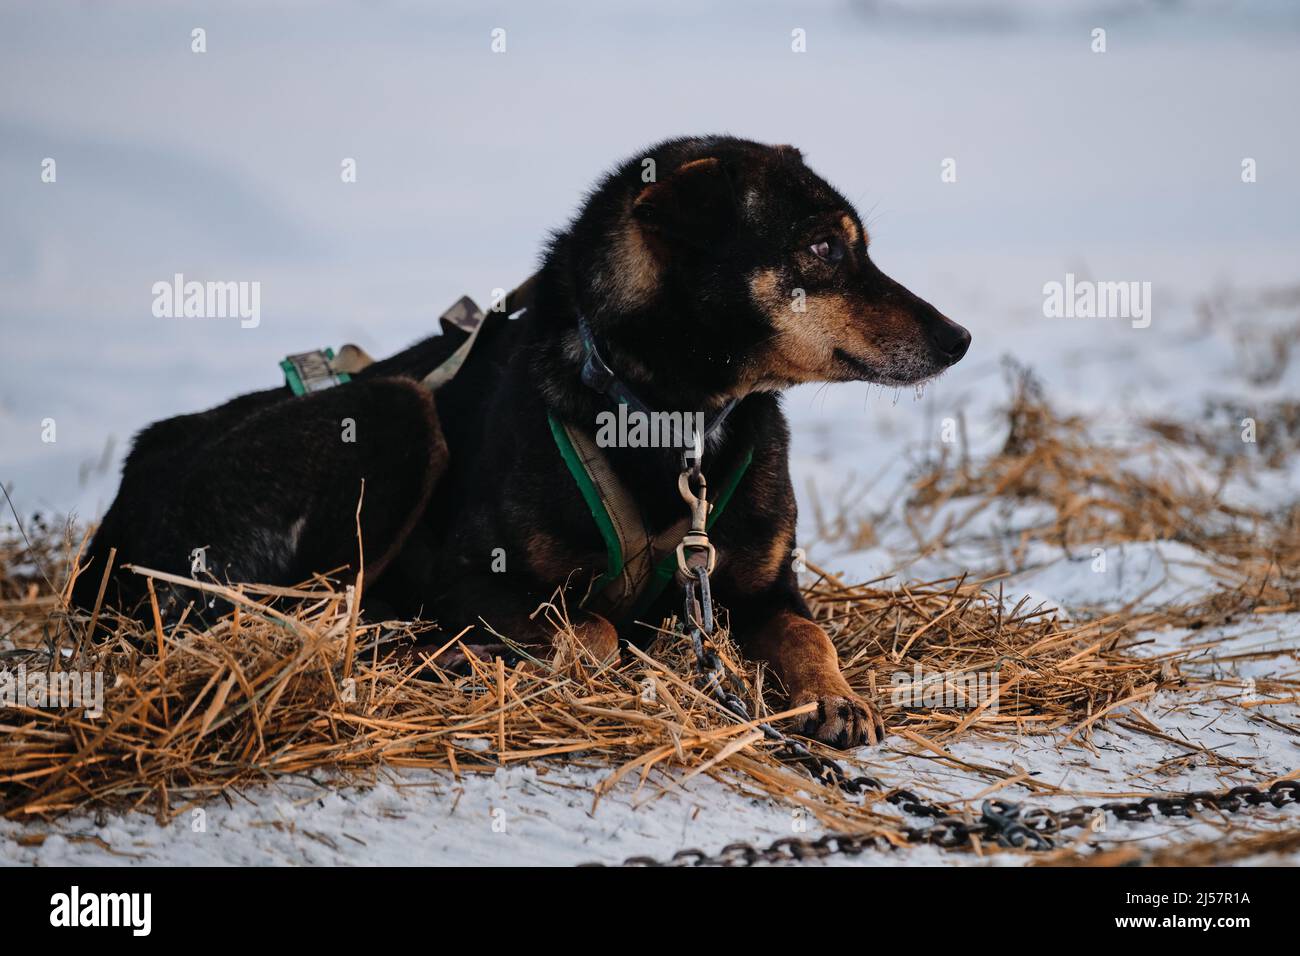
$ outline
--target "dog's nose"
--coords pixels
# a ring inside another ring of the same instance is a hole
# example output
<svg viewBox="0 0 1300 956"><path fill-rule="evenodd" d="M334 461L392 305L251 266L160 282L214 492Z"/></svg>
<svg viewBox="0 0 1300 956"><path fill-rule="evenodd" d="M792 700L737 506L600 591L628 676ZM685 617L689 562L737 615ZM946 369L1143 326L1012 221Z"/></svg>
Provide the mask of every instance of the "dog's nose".
<svg viewBox="0 0 1300 956"><path fill-rule="evenodd" d="M941 317L939 326L935 331L934 340L936 345L946 359L951 363L958 361L965 355L969 348L972 338L968 330L945 317Z"/></svg>

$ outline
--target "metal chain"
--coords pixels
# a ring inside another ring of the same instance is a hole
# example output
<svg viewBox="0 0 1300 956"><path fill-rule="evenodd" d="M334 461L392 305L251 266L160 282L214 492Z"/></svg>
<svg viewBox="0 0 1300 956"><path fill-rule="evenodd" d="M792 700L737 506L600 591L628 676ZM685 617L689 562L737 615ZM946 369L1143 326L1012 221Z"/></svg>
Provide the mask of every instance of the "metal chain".
<svg viewBox="0 0 1300 956"><path fill-rule="evenodd" d="M963 847L977 838L991 840L1003 846L1032 850L1055 847L1049 836L1071 828L1093 826L1099 811L1109 812L1121 820L1140 821L1154 819L1157 813L1169 817L1189 817L1194 809L1211 808L1232 812L1266 804L1279 808L1289 803L1300 803L1300 781L1278 781L1264 791L1252 786L1238 786L1222 792L1198 792L1167 796L1149 796L1137 801L1106 803L1096 807L1082 805L1057 813L1040 808L1026 808L1004 801L985 801L979 820L967 823L951 816L927 828L907 828L901 832L907 843L914 845L928 844L947 849ZM759 863L781 863L820 859L837 854L857 855L868 849L890 850L895 845L882 836L831 832L815 838L783 837L762 848L743 842L729 844L713 855L696 848L683 849L664 861L645 856L632 856L623 861L622 866L670 867L675 866L749 866Z"/></svg>
<svg viewBox="0 0 1300 956"><path fill-rule="evenodd" d="M907 789L888 788L880 779L865 775L851 776L838 761L814 753L802 742L763 721L756 724L766 738L777 743L776 759L803 769L816 781L855 796L868 790L884 792L884 799L910 815L932 821L928 827L902 829L902 835L908 844L926 844L948 849L968 846L979 840L990 840L1001 846L1034 851L1049 850L1057 845L1053 837L1069 829L1094 826L1108 814L1122 821L1139 822L1154 819L1157 812L1164 817L1189 817L1199 808L1234 812L1266 804L1277 807L1300 802L1300 780L1277 781L1265 791L1246 785L1223 790L1147 796L1140 800L1076 806L1060 812L1002 800L984 800L979 820L967 820ZM679 580L684 596L682 626L691 642L703 690L743 724L752 720L742 695L745 686L707 643L714 635L715 623L709 576L716 562L716 552L707 535L707 485L700 466L700 448L692 461L685 461L678 488L691 510L691 526L677 550ZM627 866L733 866L818 859L835 854L857 855L867 849L893 846L882 836L832 832L816 838L785 837L761 849L745 843L731 843L713 856L695 848L681 850L665 863L642 855L624 860Z"/></svg>

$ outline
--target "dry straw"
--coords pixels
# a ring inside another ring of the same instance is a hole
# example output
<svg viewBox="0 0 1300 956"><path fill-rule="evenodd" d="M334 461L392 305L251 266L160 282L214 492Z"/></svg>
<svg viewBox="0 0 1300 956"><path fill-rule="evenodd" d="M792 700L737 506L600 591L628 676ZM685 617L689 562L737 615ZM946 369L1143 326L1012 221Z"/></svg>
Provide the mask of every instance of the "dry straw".
<svg viewBox="0 0 1300 956"><path fill-rule="evenodd" d="M548 666L473 662L468 674L452 674L401 653L417 640L434 640L430 624L365 621L350 594L321 577L294 589L200 583L142 569L152 589L181 582L230 601L234 610L211 627L120 619L102 608L93 615L113 636L91 641L91 615L70 611L66 602L84 538L38 521L0 543L0 648L10 666L105 672L104 712L96 720L70 709L11 708L0 712L0 813L27 821L98 808L149 810L164 822L194 806L290 775L327 774L337 782L369 783L388 769L418 768L460 775L526 762L577 761L600 772L593 805L620 782L634 783L637 801L648 802L705 774L737 789L802 807L828 827L881 835L898 844L901 819L879 793L850 799L779 762L755 725L738 725L695 685L691 658L669 624L611 666L582 659L559 605L542 609L556 627L558 652ZM1195 606L1067 621L1050 609L1003 601L999 579L945 579L889 588L847 583L816 568L806 593L814 614L831 632L852 685L880 706L895 737L870 759L868 771L902 787L913 783L888 767L901 747L1009 787L1053 792L1032 777L962 763L949 748L964 737L1046 734L1088 746L1096 728L1115 720L1158 734L1133 714L1158 691L1215 690L1209 679L1185 674L1180 665L1198 646L1157 656L1144 647L1143 630L1173 624L1195 628L1239 615L1295 609L1298 589L1279 569L1296 567L1300 546L1296 515L1264 515L1229 507L1203 488L1183 486L1090 443L1080 422L1054 415L1028 377L1021 377L1008 412L1008 438L1000 454L978 464L941 462L916 479L909 509L918 526L945 501L965 504L965 520L1008 496L1040 502L1052 517L1024 538L1057 542L1067 550L1088 542L1163 537L1188 541L1217 559L1225 587ZM771 674L747 664L723 633L718 650L746 679L755 720L788 717ZM895 699L900 674L910 678L920 669L961 704L917 709ZM964 676L997 675L995 693L969 702ZM950 544L963 522L951 522L917 544L922 552ZM1295 697L1297 682L1278 679L1258 688L1267 699Z"/></svg>

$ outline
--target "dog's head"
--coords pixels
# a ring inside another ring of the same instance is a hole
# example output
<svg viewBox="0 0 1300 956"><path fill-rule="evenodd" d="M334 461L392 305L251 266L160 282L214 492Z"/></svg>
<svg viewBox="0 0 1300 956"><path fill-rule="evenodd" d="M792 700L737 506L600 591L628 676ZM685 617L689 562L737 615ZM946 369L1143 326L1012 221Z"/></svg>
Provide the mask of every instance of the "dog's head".
<svg viewBox="0 0 1300 956"><path fill-rule="evenodd" d="M597 189L571 232L579 298L600 335L623 360L620 371L635 381L667 363L679 373L708 376L721 390L737 395L807 382L867 381L888 385L918 384L951 366L968 351L970 333L884 274L869 259L867 231L851 203L805 165L801 152L790 146L768 146L725 136L668 141L627 162Z"/></svg>

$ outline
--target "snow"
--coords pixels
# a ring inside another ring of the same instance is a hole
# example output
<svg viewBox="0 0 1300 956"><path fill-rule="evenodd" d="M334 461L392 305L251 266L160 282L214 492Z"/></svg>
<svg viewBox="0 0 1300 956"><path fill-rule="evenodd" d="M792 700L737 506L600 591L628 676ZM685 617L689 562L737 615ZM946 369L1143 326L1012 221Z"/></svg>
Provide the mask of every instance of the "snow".
<svg viewBox="0 0 1300 956"><path fill-rule="evenodd" d="M1038 373L1052 402L1123 444L1148 415L1201 422L1258 467L1259 449L1239 442L1235 416L1203 416L1207 401L1226 399L1270 429L1273 403L1300 395L1300 360L1269 370L1300 324L1293 304L1206 311L1200 304L1294 284L1300 244L1300 181L1285 172L1300 147L1293 100L1300 76L1300 21L1287 3L1252 4L1248 15L1207 2L1139 13L1085 0L1053 5L995 0L967 6L960 24L937 19L955 5L828 2L712 8L670 2L653 18L622 7L499 5L487 16L471 5L338 7L325 17L300 7L235 4L197 13L146 4L129 14L76 5L0 11L0 322L8 360L0 388L0 474L23 510L103 512L130 434L151 420L274 383L282 354L351 340L380 355L428 333L439 310L467 290L481 300L530 271L545 231L562 223L601 169L662 136L712 129L794 144L867 215L880 266L974 332L971 355L918 396L863 385L797 389L788 398L801 537L813 560L850 580L924 578L1003 567L1014 533L1042 516L1013 501L980 516L947 551L916 560L899 520L900 492L916 464L938 453L942 419L964 417L973 455L997 448L1005 390L999 360L1008 353ZM663 795L622 784L593 808L592 788L608 770L559 761L466 777L389 773L369 787L293 778L205 806L204 828L185 815L164 829L147 815L74 816L50 824L0 821L0 864L568 864L771 840L817 825L766 799L742 797L703 776ZM1244 709L1211 699L1174 711L1179 692L1144 702L1142 712L1184 746L1109 723L1095 732L1091 749L1048 736L957 741L948 748L962 760L1061 788L1039 804L1101 802L1100 794L1218 787L1292 773L1300 759L1297 726L1295 702ZM1177 541L1132 541L1105 547L1105 572L1095 572L1093 551L1033 544L1005 586L1008 602L1027 596L1071 613L1194 598L1212 588L1201 553ZM1260 679L1295 665L1300 615L1278 614L1194 632L1152 632L1150 650L1197 644L1205 673ZM180 271L197 278L261 280L264 320L256 331L218 320L156 320L149 312L151 283ZM1044 318L1041 287L1065 277L1152 281L1154 321ZM854 755L879 777L945 799L973 799L999 778L947 767L899 737ZM1230 499L1254 507L1300 501L1300 469L1251 467L1229 478ZM1160 821L1093 835L1157 845L1218 834L1214 821ZM968 864L979 858L923 848L857 856L857 865ZM816 515L840 501L872 526L876 536L822 535ZM1295 827L1295 808L1251 813L1252 828ZM1282 647L1291 658L1227 660L1232 651ZM505 24L511 52L488 54L488 30ZM209 29L209 53L188 52L195 19ZM1093 24L1109 28L1110 53L1088 53ZM58 157L58 184L39 183L41 157ZM789 54L792 27L807 29L809 53ZM339 183L339 162L358 158L358 184ZM1259 182L1239 181L1243 156L1259 159ZM939 162L957 157L958 183L940 183ZM58 421L57 443L39 440L44 418ZM1028 798L1017 784L998 796Z"/></svg>
<svg viewBox="0 0 1300 956"><path fill-rule="evenodd" d="M697 777L682 792L620 785L593 809L592 789L609 770L557 763L503 768L490 775L391 774L371 787L338 787L326 779L290 778L201 808L163 827L146 815L93 817L79 814L48 825L0 821L0 862L23 865L524 865L612 864L640 854L662 859L687 846L714 851L735 840L764 845L787 835L816 836L823 828L805 814L762 798L739 796L716 781ZM1155 790L1219 789L1293 771L1300 754L1300 735L1264 722L1257 713L1294 723L1296 705L1263 705L1250 711L1210 702L1189 710L1172 710L1175 695L1160 694L1141 709L1181 746L1112 725L1094 734L1092 749L1074 743L1061 747L1050 737L1009 736L1003 741L957 741L947 748L959 760L1008 774L1030 773L1035 781L1063 792L1029 796L1019 787L1008 787L996 796L1057 809ZM978 805L998 776L958 771L895 739L878 751L858 753L868 770L890 784L915 788L939 798ZM1141 840L1156 844L1214 838L1221 826L1213 814L1196 822L1168 818L1139 824L1109 822L1089 837L1095 843ZM1277 615L1263 625L1227 627L1216 634L1196 633L1198 643L1219 637L1216 655L1278 646L1297 647L1300 615ZM978 859L921 846L903 851L869 851L851 860L855 865L961 865ZM1256 810L1239 822L1257 831L1296 827L1293 808ZM1245 765L1238 775L1208 765L1204 752ZM18 847L17 838L35 831L51 833L39 847ZM1172 631L1148 635L1160 646L1173 647L1186 634ZM1239 668L1240 676L1266 676L1267 666ZM997 862L1025 862L1018 856Z"/></svg>

